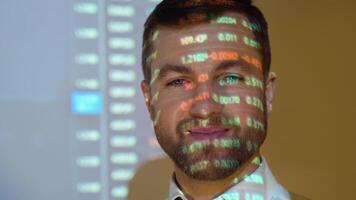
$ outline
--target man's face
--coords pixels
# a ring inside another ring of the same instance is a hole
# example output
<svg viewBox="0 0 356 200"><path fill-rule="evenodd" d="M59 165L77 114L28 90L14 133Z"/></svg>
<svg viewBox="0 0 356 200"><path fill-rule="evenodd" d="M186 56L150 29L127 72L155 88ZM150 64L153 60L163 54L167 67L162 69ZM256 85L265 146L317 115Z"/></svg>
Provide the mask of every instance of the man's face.
<svg viewBox="0 0 356 200"><path fill-rule="evenodd" d="M253 32L253 28L245 16L234 13L228 13L212 22L176 28L159 27L152 39L154 50L147 60L150 64L152 77L150 82L142 82L142 87L153 122L158 141L162 147L179 168L192 178L204 180L215 180L227 177L233 173L254 154L258 151L266 136L267 120L266 102L270 102L266 97L266 83L263 75L261 47L257 41Z"/></svg>

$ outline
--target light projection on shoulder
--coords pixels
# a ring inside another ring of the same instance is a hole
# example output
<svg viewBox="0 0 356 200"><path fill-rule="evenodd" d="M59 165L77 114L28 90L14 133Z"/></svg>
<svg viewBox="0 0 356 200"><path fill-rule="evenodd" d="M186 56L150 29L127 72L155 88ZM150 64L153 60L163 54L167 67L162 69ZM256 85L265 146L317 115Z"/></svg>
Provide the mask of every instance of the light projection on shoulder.
<svg viewBox="0 0 356 200"><path fill-rule="evenodd" d="M238 192L227 192L213 199L214 200L238 200L242 199L240 197L240 193Z"/></svg>

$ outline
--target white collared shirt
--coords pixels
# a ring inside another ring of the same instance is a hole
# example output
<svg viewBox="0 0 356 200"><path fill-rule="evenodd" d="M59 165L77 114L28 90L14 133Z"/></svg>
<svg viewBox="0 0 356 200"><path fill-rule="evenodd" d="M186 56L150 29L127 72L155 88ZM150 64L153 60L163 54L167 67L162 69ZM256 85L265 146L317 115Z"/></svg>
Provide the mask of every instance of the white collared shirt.
<svg viewBox="0 0 356 200"><path fill-rule="evenodd" d="M260 165L253 173L246 177L240 182L234 185L222 193L213 198L213 200L290 200L290 196L286 189L277 182L270 170L267 163L265 158L261 156L262 160ZM167 200L187 200L183 193L172 179L170 186L169 195Z"/></svg>

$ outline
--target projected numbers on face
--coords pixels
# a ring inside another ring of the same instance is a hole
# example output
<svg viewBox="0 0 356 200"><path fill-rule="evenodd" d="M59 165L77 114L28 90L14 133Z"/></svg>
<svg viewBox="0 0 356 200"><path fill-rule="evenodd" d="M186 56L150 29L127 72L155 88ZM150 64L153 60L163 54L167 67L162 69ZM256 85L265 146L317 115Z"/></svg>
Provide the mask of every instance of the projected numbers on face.
<svg viewBox="0 0 356 200"><path fill-rule="evenodd" d="M263 112L264 110L263 104L261 100L257 97L253 96L246 96L245 101L247 104L258 108L259 109Z"/></svg>
<svg viewBox="0 0 356 200"><path fill-rule="evenodd" d="M255 57L245 53L240 55L238 52L230 50L223 50L225 51L219 50L221 51L214 51L208 52L206 51L193 53L181 56L181 63L184 65L188 65L196 63L203 63L209 61L237 61L241 59L249 64L253 65L255 67L260 71L262 71L262 64L260 60Z"/></svg>
<svg viewBox="0 0 356 200"><path fill-rule="evenodd" d="M222 32L224 33L218 33L217 37L218 41L223 42L238 42L238 36L236 34L227 32Z"/></svg>
<svg viewBox="0 0 356 200"><path fill-rule="evenodd" d="M213 146L216 148L233 149L233 148L237 149L240 148L240 140L237 138L231 139L225 138L227 139L224 138L220 139L208 140L200 141L196 141L190 144L183 146L182 151L183 154L190 154L195 153L201 150L202 150L208 146Z"/></svg>
<svg viewBox="0 0 356 200"><path fill-rule="evenodd" d="M208 39L208 35L204 33L201 34L185 36L181 38L180 39L180 43L183 47L184 46L195 44L201 44L207 41Z"/></svg>
<svg viewBox="0 0 356 200"><path fill-rule="evenodd" d="M265 131L265 129L264 124L260 121L252 117L247 117L246 119L246 123L248 127L261 131Z"/></svg>
<svg viewBox="0 0 356 200"><path fill-rule="evenodd" d="M189 170L192 174L200 172L205 170L209 167L214 167L220 169L226 169L237 168L235 167L239 166L239 161L238 161L234 159L216 159L211 161L209 160L202 160L195 163L189 166Z"/></svg>
<svg viewBox="0 0 356 200"><path fill-rule="evenodd" d="M262 89L263 89L263 85L262 81L254 77L250 76L246 76L245 79L245 83L247 86L256 87Z"/></svg>

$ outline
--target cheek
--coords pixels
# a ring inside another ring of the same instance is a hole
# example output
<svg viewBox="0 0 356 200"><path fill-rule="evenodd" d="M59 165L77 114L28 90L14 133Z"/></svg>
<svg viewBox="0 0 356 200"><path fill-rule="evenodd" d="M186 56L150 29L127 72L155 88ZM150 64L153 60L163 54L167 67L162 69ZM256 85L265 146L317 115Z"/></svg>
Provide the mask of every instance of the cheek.
<svg viewBox="0 0 356 200"><path fill-rule="evenodd" d="M175 130L177 123L184 117L184 113L182 109L182 104L188 100L189 98L182 96L184 95L170 94L162 92L161 92L154 102L152 104L153 111L154 117L154 121L155 125L159 125L161 129L166 129L166 131L171 131Z"/></svg>
<svg viewBox="0 0 356 200"><path fill-rule="evenodd" d="M224 104L224 115L231 117L239 117L241 121L241 126L251 126L251 120L256 123L260 130L264 130L265 118L266 109L265 106L265 98L263 90L241 90L238 92L230 93L226 93L223 95L215 97L215 101L218 99L220 104ZM235 103L238 101L240 103Z"/></svg>
<svg viewBox="0 0 356 200"><path fill-rule="evenodd" d="M157 111L161 110L161 112L168 113L169 113L174 117L183 113L181 112L186 110L182 109L184 105L188 105L192 100L194 94L188 89L181 88L178 88L174 89L160 90L159 94L160 95L156 97L154 102L153 103L155 110Z"/></svg>

